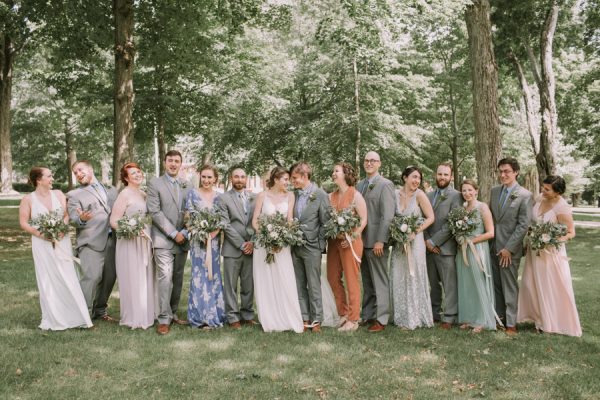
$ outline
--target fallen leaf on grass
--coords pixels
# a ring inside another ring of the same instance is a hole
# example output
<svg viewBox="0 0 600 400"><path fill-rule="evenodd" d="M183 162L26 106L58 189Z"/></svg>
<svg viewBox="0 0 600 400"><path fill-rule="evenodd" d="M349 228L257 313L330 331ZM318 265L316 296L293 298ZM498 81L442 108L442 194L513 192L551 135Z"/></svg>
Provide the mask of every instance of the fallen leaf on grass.
<svg viewBox="0 0 600 400"><path fill-rule="evenodd" d="M17 368L15 374L16 372L16 376L21 376L22 374L22 370L19 368Z"/></svg>

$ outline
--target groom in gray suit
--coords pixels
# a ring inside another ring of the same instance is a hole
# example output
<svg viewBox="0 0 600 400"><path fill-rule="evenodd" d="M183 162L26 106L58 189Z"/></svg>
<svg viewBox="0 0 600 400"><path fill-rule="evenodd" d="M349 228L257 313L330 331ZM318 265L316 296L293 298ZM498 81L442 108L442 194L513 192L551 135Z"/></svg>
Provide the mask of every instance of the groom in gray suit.
<svg viewBox="0 0 600 400"><path fill-rule="evenodd" d="M171 150L166 153L164 161L166 174L160 177L155 177L148 184L147 206L153 222L151 234L154 250L154 259L157 272L158 302L158 321L157 334L164 335L169 334L171 322L181 325L187 325L187 321L178 317L177 312L182 289L184 269L189 248L187 232L184 228L184 208L185 200L189 191L188 183L178 177L182 162L182 156L180 152L175 150Z"/></svg>
<svg viewBox="0 0 600 400"><path fill-rule="evenodd" d="M299 220L306 244L302 246L293 246L292 251L292 256L301 311L304 323L305 331L310 328L314 333L320 333L323 319L323 310L321 286L321 264L322 254L325 250L325 235L324 226L329 218L329 200L327 194L310 181L312 174L312 168L306 163L300 162L293 165L290 169L290 178L295 189L295 206L293 212L293 217Z"/></svg>
<svg viewBox="0 0 600 400"><path fill-rule="evenodd" d="M117 195L116 188L102 185L96 178L91 164L85 160L78 160L72 166L72 171L81 187L67 193L67 206L70 222L76 227L76 253L81 260L82 274L80 284L89 310L92 318L99 318L109 322L116 322L106 311L108 301L116 279L115 262L115 236L111 231L109 225L110 214Z"/></svg>
<svg viewBox="0 0 600 400"><path fill-rule="evenodd" d="M510 335L516 335L516 324L518 300L518 270L523 251L523 240L529 226L533 202L531 193L519 185L516 180L520 170L518 160L509 157L499 161L498 166L501 185L493 187L491 191L490 208L493 218L495 235L490 247L495 295L495 306L497 315L505 321L506 333Z"/></svg>
<svg viewBox="0 0 600 400"><path fill-rule="evenodd" d="M395 213L396 203L393 183L379 175L378 171L381 166L380 155L372 151L365 154L364 167L367 177L357 184L357 188L362 194L367 204L367 225L362 234L364 249L361 264L361 271L363 286L362 323L369 325L369 332L382 332L389 321L390 311L390 291L387 264L389 249L388 243L390 225Z"/></svg>
<svg viewBox="0 0 600 400"><path fill-rule="evenodd" d="M442 321L441 328L450 329L457 319L458 309L458 300L457 277L455 258L457 245L447 224L448 213L453 209L462 206L462 198L460 192L449 186L452 179L452 165L448 163L443 163L437 166L436 175L436 190L428 193L427 196L434 209L435 222L427 228L424 234L427 251L427 268L430 287L431 301L434 321ZM440 319L442 307L442 288L444 296L443 314Z"/></svg>
<svg viewBox="0 0 600 400"><path fill-rule="evenodd" d="M252 239L254 232L251 224L255 203L255 196L246 192L247 176L243 168L235 168L231 171L230 178L233 188L217 198L217 204L220 209L225 221L224 235L225 239L223 243L221 253L223 257L223 281L225 312L230 327L234 329L240 329L242 324L253 325L258 324L254 321L253 302L254 289L253 278L253 244ZM238 305L237 289L239 280L240 287L241 309Z"/></svg>

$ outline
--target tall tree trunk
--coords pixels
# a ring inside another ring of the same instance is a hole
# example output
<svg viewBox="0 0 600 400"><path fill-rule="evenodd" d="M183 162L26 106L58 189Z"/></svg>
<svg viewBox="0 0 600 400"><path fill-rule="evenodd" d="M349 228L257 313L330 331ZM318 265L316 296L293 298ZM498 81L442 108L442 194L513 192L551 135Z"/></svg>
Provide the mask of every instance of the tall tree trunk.
<svg viewBox="0 0 600 400"><path fill-rule="evenodd" d="M12 73L14 57L13 45L9 36L5 34L0 34L0 131L0 193L9 193L13 191L12 186L12 179L13 169L11 143L10 139L11 118L10 113L12 93Z"/></svg>
<svg viewBox="0 0 600 400"><path fill-rule="evenodd" d="M167 145L165 139L165 124L164 115L161 109L157 113L157 135L158 153L160 169L160 175L164 174L165 170L164 162L165 158Z"/></svg>
<svg viewBox="0 0 600 400"><path fill-rule="evenodd" d="M454 93L451 85L449 88L449 95L451 114L451 124L452 140L450 145L451 149L453 171L452 171L454 178L454 184L455 188L459 185L461 180L459 174L459 154L458 156L459 144L458 131L456 103L454 97Z"/></svg>
<svg viewBox="0 0 600 400"><path fill-rule="evenodd" d="M64 122L65 144L66 160L66 164L68 183L68 190L73 189L74 185L74 178L71 166L77 161L76 152L73 145L73 131L69 123L68 118L65 118Z"/></svg>
<svg viewBox="0 0 600 400"><path fill-rule="evenodd" d="M113 185L119 185L119 171L122 165L129 161L133 160L133 142L134 136L132 116L134 96L133 85L133 75L135 51L133 40L134 18L134 0L113 0L113 13L115 20L115 61L114 136L113 179Z"/></svg>
<svg viewBox="0 0 600 400"><path fill-rule="evenodd" d="M521 87L522 99L525 111L528 132L532 146L533 153L536 158L539 151L539 136L538 125L535 114L533 95L528 83L521 64L520 61L515 54L511 50L509 57L513 63Z"/></svg>
<svg viewBox="0 0 600 400"><path fill-rule="evenodd" d="M489 202L491 187L497 183L497 164L501 151L501 141L499 125L497 84L497 67L493 50L490 17L490 5L488 0L475 0L466 9L465 16L468 32L472 81L474 126L475 130L475 155L477 166L477 173L480 188L479 192L482 201Z"/></svg>
<svg viewBox="0 0 600 400"><path fill-rule="evenodd" d="M555 79L552 65L553 51L552 49L554 36L557 24L559 9L557 2L553 1L545 22L543 31L541 35L541 52L540 56L541 62L541 81L539 86L541 117L540 148L536 158L536 163L538 167L540 184L547 175L554 174L556 169L554 151L554 144L557 131L557 123L558 117L555 99Z"/></svg>
<svg viewBox="0 0 600 400"><path fill-rule="evenodd" d="M354 57L353 60L354 86L354 93L356 117L357 129L356 139L355 146L355 162L356 170L360 172L361 158L361 141L360 118L360 111L359 90L359 86L358 71L356 57Z"/></svg>

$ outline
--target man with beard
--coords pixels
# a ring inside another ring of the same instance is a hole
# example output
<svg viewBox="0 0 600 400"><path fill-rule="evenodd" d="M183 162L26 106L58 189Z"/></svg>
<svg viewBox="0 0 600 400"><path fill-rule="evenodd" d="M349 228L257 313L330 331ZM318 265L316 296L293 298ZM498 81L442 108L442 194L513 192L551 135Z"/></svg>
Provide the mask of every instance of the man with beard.
<svg viewBox="0 0 600 400"><path fill-rule="evenodd" d="M435 178L437 189L426 194L433 208L435 219L434 223L426 229L425 234L427 253L427 268L430 285L430 294L434 321L442 322L442 329L449 329L456 321L458 313L458 301L457 276L455 260L457 244L447 224L448 213L453 209L462 206L462 198L460 192L449 186L453 178L451 163L441 163L437 168ZM442 309L442 291L443 290L444 304Z"/></svg>
<svg viewBox="0 0 600 400"><path fill-rule="evenodd" d="M223 284L225 309L226 317L231 328L240 329L242 324L255 325L253 307L254 288L253 281L253 246L252 237L254 233L251 223L255 204L255 196L246 192L247 176L243 168L235 168L231 171L230 178L233 188L217 198L217 204L221 211L225 221L224 234L225 239L222 246L223 264ZM240 281L241 309L238 305L237 288Z"/></svg>
<svg viewBox="0 0 600 400"><path fill-rule="evenodd" d="M86 160L77 160L72 167L72 171L81 187L70 191L67 195L68 200L67 206L70 222L76 227L76 253L81 260L82 274L80 278L80 284L92 319L100 318L108 322L114 322L118 321L107 315L107 303L116 280L115 259L115 235L110 231L109 220L112 208L117 196L116 188L106 186L99 182L95 176L91 163Z"/></svg>

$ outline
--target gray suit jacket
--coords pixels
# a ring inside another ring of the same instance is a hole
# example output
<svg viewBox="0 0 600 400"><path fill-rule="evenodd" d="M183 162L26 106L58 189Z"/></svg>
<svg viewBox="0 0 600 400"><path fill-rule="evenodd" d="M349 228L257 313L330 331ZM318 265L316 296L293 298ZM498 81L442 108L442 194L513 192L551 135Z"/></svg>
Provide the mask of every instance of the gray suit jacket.
<svg viewBox="0 0 600 400"><path fill-rule="evenodd" d="M89 246L92 250L101 251L105 249L108 238L109 226L109 221L112 208L118 194L116 188L112 187L105 187L107 196L107 202L103 201L101 196L89 185L82 186L67 193L67 208L71 224L75 226L76 230L76 248L79 249L84 246ZM82 224L76 209L85 210L91 210L93 215L92 219Z"/></svg>
<svg viewBox="0 0 600 400"><path fill-rule="evenodd" d="M147 203L148 211L152 218L152 225L151 236L154 248L161 249L173 249L176 244L174 240L168 235L175 231L181 231L184 227L184 221L185 201L190 190L188 182L178 180L180 187L179 202L176 202L176 195L174 185L168 179L166 174L162 176L151 179L148 185ZM189 247L187 240L184 245L180 246L182 250L186 251Z"/></svg>
<svg viewBox="0 0 600 400"><path fill-rule="evenodd" d="M523 253L523 240L529 226L533 204L533 196L530 192L517 184L517 185L506 200L504 208L501 208L499 203L502 187L501 185L493 187L491 191L490 209L493 217L495 232L495 236L491 243L491 251L496 253L504 248L510 251L513 257L521 257Z"/></svg>
<svg viewBox="0 0 600 400"><path fill-rule="evenodd" d="M442 255L455 255L457 245L454 239L447 223L447 218L448 214L451 210L462 206L462 194L453 188L447 188L445 193L446 197L444 200L438 199L437 206L433 208L434 214L435 220L433 224L428 227L424 233L425 240L432 240L435 245L439 247ZM428 199L433 207L435 191L427 193Z"/></svg>
<svg viewBox="0 0 600 400"><path fill-rule="evenodd" d="M317 187L313 184L314 189L309 196L305 207L299 219L295 206L293 213L294 218L298 218L301 225L300 229L302 230L306 243L305 247L315 254L321 254L325 249L326 242L325 235L324 226L329 219L329 198L325 191ZM295 196L296 204L298 200L298 193L296 192Z"/></svg>
<svg viewBox="0 0 600 400"><path fill-rule="evenodd" d="M252 226L252 217L254 212L256 196L249 193L247 213L244 213L242 201L239 199L238 192L232 189L217 197L216 203L223 215L225 222L224 235L225 239L222 246L221 254L225 257L238 257L242 255L241 247L243 243L251 240L254 234Z"/></svg>
<svg viewBox="0 0 600 400"><path fill-rule="evenodd" d="M362 234L364 248L371 249L376 242L380 242L387 243L389 236L389 228L392 220L395 214L395 196L393 183L389 180L379 175L374 180L372 188L370 190L367 178L362 180L357 184L357 189L362 193L367 205L367 225Z"/></svg>

